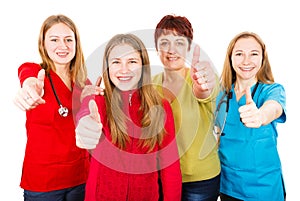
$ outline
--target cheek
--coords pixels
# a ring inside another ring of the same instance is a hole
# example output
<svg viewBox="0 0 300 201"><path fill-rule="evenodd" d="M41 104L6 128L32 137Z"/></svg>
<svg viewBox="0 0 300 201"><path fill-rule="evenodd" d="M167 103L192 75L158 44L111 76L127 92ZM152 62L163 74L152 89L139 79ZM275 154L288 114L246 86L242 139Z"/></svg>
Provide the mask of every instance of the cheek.
<svg viewBox="0 0 300 201"><path fill-rule="evenodd" d="M262 66L262 59L258 59L258 61L256 63L257 66L260 67Z"/></svg>
<svg viewBox="0 0 300 201"><path fill-rule="evenodd" d="M240 64L241 62L242 64L242 58L240 57L232 57L232 61L231 59L232 63L233 67L234 67Z"/></svg>
<svg viewBox="0 0 300 201"><path fill-rule="evenodd" d="M142 67L138 68L135 72L137 76L138 80L140 80L142 73L142 68L140 68Z"/></svg>
<svg viewBox="0 0 300 201"><path fill-rule="evenodd" d="M186 58L188 50L186 49L188 48L178 48L178 53L182 58Z"/></svg>
<svg viewBox="0 0 300 201"><path fill-rule="evenodd" d="M115 70L112 68L109 69L109 74L108 75L110 79L114 84L116 79L115 77L114 74L115 76Z"/></svg>

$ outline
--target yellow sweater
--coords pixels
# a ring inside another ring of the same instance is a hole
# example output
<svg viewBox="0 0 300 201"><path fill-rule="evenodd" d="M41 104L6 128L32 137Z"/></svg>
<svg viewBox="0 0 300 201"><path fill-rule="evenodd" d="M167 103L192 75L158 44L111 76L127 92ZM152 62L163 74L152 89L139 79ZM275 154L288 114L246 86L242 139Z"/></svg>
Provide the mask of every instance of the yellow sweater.
<svg viewBox="0 0 300 201"><path fill-rule="evenodd" d="M193 95L192 88L192 81L190 77L190 71L185 78L185 82L175 100L171 104L174 117L178 149L180 156L180 162L182 174L182 182L188 182L199 181L213 178L220 173L220 163L217 150L217 143L215 138L212 133L213 119L213 113L215 106L215 97L217 96L218 90L214 90L212 94L206 99L198 99ZM153 76L153 82L156 86L159 92L162 94L162 83L163 73Z"/></svg>

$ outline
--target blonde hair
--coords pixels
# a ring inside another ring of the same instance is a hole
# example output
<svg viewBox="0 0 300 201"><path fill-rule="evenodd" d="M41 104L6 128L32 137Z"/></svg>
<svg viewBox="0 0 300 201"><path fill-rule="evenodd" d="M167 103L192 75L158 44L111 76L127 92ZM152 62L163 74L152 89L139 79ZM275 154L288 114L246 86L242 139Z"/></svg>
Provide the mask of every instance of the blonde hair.
<svg viewBox="0 0 300 201"><path fill-rule="evenodd" d="M262 65L256 76L258 81L264 83L274 83L274 80L271 68L269 61L267 52L266 47L264 43L260 37L256 34L252 32L241 32L232 39L228 46L226 55L223 67L223 70L221 74L221 87L228 93L231 89L232 84L236 81L236 73L233 68L231 58L233 49L237 41L242 38L247 38L251 37L255 39L260 45L262 49Z"/></svg>
<svg viewBox="0 0 300 201"><path fill-rule="evenodd" d="M84 61L84 57L81 45L79 33L74 23L71 19L64 15L58 14L60 15L53 15L48 17L44 22L40 30L39 38L38 43L39 51L42 61L41 65L45 70L48 74L50 70L51 69L55 71L55 66L53 62L48 55L45 46L45 35L48 30L54 25L59 24L57 23L62 23L69 27L73 32L75 36L76 44L76 54L72 60L71 59L70 68L70 72L71 80L77 84L79 85L77 86L83 87L87 78L87 70Z"/></svg>
<svg viewBox="0 0 300 201"><path fill-rule="evenodd" d="M141 100L141 105L138 112L142 112L142 116L141 125L143 129L141 129L143 133L140 140L140 145L143 147L148 147L149 152L154 148L157 143L161 144L165 132L164 125L164 120L165 116L164 112L165 111L157 108L162 108L162 99L161 97L152 85L150 65L149 57L146 49L142 41L136 36L132 34L117 34L107 44L105 50L103 60L103 78L105 86L105 98L106 102L108 123L111 130L112 142L116 144L119 148L124 149L127 143L130 139L127 133L126 122L127 118L122 109L122 102L119 89L114 85L110 79L109 74L108 58L113 48L119 45L126 44L131 46L140 54L142 62L142 73L141 78L138 84L138 94ZM163 128L158 131L157 132L158 128ZM155 107L160 105L161 107Z"/></svg>

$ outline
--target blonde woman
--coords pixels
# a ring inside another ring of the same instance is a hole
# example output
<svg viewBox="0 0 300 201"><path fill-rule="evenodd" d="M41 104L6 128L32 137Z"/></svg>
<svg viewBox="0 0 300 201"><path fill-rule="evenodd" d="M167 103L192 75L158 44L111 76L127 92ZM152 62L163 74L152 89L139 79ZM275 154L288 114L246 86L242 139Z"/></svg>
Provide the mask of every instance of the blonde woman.
<svg viewBox="0 0 300 201"><path fill-rule="evenodd" d="M257 34L250 32L242 32L235 36L229 44L221 77L222 90L218 98L217 103L219 110L216 119L219 127L220 139L219 153L222 167L220 192L222 201L236 201L240 200L251 201L265 200L280 201L285 200L285 190L282 173L281 164L277 148L277 139L278 133L276 127L278 123L284 123L286 120L286 100L285 91L282 85L275 82L273 76L265 44Z"/></svg>
<svg viewBox="0 0 300 201"><path fill-rule="evenodd" d="M51 201L55 200L70 201L82 201L84 197L85 184L87 177L89 166L89 156L87 151L77 147L74 139L75 133L75 126L73 116L80 106L79 96L83 87L88 81L80 39L78 31L73 21L65 15L52 15L47 18L42 25L38 41L39 51L42 61L40 64L27 62L21 65L18 70L18 76L20 80L21 87L15 98L15 103L18 107L26 112L26 120L27 142L20 186L24 189L24 201Z"/></svg>
<svg viewBox="0 0 300 201"><path fill-rule="evenodd" d="M103 79L105 87L104 96L88 95L83 98L82 106L77 117L76 140L79 147L92 150L91 166L86 187L86 196L85 201L106 201L110 200L127 201L158 201L160 190L164 192L164 201L179 201L181 197L181 176L178 152L176 144L173 115L169 103L160 96L151 84L151 76L149 59L147 51L141 40L133 34L120 34L113 37L106 46L103 59ZM162 190L158 183L159 176L162 181Z"/></svg>

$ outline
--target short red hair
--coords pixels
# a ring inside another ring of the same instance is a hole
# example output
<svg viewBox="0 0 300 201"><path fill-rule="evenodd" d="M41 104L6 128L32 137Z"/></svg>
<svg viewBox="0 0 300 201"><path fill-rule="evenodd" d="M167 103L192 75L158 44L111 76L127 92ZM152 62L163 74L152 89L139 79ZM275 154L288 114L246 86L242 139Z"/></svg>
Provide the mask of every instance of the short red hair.
<svg viewBox="0 0 300 201"><path fill-rule="evenodd" d="M156 50L158 49L157 46L157 41L159 37L163 34L167 34L172 33L175 35L183 36L186 37L189 43L189 49L188 47L189 50L193 39L193 30L192 26L190 22L186 17L182 16L171 15L167 15L163 17L157 25L155 31L154 35L155 39L155 44Z"/></svg>

